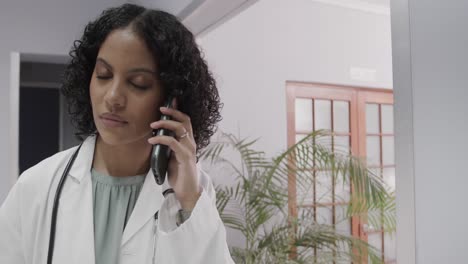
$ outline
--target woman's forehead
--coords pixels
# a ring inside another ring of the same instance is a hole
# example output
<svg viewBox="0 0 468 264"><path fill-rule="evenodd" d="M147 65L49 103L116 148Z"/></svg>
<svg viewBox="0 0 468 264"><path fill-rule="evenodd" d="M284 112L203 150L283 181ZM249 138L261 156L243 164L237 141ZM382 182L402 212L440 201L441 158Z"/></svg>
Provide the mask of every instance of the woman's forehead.
<svg viewBox="0 0 468 264"><path fill-rule="evenodd" d="M132 30L127 28L112 31L107 37L101 46L98 55L99 58L101 58L114 68L144 68L154 72L156 72L156 64L153 55L142 38Z"/></svg>

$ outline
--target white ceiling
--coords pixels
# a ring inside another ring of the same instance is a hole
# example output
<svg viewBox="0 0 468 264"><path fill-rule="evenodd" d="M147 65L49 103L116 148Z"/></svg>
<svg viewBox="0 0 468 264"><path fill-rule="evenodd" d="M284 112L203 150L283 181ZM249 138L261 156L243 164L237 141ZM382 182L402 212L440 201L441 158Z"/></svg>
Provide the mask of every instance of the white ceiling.
<svg viewBox="0 0 468 264"><path fill-rule="evenodd" d="M390 0L360 0L363 2L370 3L368 4L373 4L386 7L390 7ZM347 0L342 0L345 1Z"/></svg>
<svg viewBox="0 0 468 264"><path fill-rule="evenodd" d="M258 0L140 0L137 2L151 8L161 9L178 16L187 27L197 36L203 34L237 14Z"/></svg>
<svg viewBox="0 0 468 264"><path fill-rule="evenodd" d="M195 2L199 2L201 1L193 0L142 0L139 2L141 2L146 6L152 8L160 9L175 15L178 15L181 11L192 3Z"/></svg>
<svg viewBox="0 0 468 264"><path fill-rule="evenodd" d="M153 8L161 9L179 17L182 21L196 36L200 36L228 20L259 0L139 0L138 2L148 7ZM352 8L355 6L373 7L379 9L388 9L390 6L390 0L315 0L321 2L341 5Z"/></svg>

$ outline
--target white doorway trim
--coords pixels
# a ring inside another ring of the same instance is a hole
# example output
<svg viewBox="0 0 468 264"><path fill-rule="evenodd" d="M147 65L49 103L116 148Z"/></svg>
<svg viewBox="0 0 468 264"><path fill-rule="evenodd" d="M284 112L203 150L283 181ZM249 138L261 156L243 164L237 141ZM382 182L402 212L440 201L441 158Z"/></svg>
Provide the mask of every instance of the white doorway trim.
<svg viewBox="0 0 468 264"><path fill-rule="evenodd" d="M10 184L9 189L15 184L18 178L19 174L19 109L19 98L20 76L20 52L11 52L10 55L10 141L9 139L10 147L10 167L9 180Z"/></svg>
<svg viewBox="0 0 468 264"><path fill-rule="evenodd" d="M9 189L15 184L19 176L19 123L20 113L19 115L20 107L20 89L21 85L32 85L38 87L59 88L61 84L46 82L21 82L20 73L21 62L33 62L59 64L67 64L70 56L55 54L37 54L14 52L10 52L10 117L9 124L10 122L9 141L10 154L9 156L10 160L9 165L9 178L8 182L10 183Z"/></svg>
<svg viewBox="0 0 468 264"><path fill-rule="evenodd" d="M408 0L391 0L392 51L393 69L394 102L395 138L396 178L397 248L397 263L402 264L412 264L417 263L416 230L415 184L414 161L414 139L413 116L413 93L411 63L411 45L409 11Z"/></svg>

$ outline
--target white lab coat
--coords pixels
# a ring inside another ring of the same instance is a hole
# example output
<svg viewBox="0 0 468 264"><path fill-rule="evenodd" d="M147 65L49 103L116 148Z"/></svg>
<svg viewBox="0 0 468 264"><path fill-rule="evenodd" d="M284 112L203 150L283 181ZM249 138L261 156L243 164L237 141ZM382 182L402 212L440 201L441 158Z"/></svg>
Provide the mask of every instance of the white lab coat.
<svg viewBox="0 0 468 264"><path fill-rule="evenodd" d="M167 182L162 186L157 185L151 170L147 175L132 214L123 233L120 251L120 264L153 263L153 245L156 245L155 264L179 264L193 263L212 264L233 263L226 242L225 229L215 205L215 192L208 175L198 168L202 193L190 217L181 226L177 227L175 217L180 205L174 195L170 193L165 199L161 192L168 187ZM23 173L0 208L0 264L45 264L47 260L53 201L58 183L67 163L77 147L73 147L44 160ZM58 212L53 263L60 264L95 264L92 185L90 171L93 159L96 136L90 136L84 142L65 182L61 196ZM154 213L159 210L159 224L154 219Z"/></svg>

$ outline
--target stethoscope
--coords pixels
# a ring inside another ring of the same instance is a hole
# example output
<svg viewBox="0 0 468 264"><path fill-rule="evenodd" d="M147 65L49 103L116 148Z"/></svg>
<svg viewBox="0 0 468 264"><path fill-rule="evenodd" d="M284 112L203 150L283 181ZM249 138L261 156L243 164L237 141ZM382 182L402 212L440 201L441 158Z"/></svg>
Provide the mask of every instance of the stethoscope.
<svg viewBox="0 0 468 264"><path fill-rule="evenodd" d="M68 162L62 175L59 182L55 196L53 205L52 214L50 234L48 251L47 264L52 264L52 262L55 240L56 226L57 214L61 192L66 178L72 166L81 147L83 143L81 143ZM156 250L157 234L158 216L159 210L154 215L153 238L153 264L155 260ZM174 193L173 189L168 189L163 192L164 197L170 193Z"/></svg>

